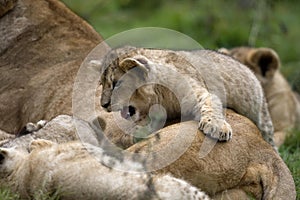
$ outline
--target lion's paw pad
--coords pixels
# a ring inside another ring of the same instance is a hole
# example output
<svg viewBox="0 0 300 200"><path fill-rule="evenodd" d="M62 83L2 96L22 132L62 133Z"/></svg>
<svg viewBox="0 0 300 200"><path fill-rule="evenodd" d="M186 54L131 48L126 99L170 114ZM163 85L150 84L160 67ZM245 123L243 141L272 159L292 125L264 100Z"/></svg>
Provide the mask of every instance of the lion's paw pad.
<svg viewBox="0 0 300 200"><path fill-rule="evenodd" d="M203 131L203 133L219 140L220 141L229 141L232 137L232 130L230 125L224 120L214 120L210 118L206 117L206 118L203 117L200 122L199 125L199 130Z"/></svg>

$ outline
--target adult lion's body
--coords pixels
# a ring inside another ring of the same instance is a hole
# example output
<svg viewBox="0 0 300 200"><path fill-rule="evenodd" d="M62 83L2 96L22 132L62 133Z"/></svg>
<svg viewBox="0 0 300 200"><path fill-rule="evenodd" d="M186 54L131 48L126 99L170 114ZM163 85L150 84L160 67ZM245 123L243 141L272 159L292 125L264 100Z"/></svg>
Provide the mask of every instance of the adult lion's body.
<svg viewBox="0 0 300 200"><path fill-rule="evenodd" d="M202 132L197 131L197 123L193 121L189 121L175 124L164 128L155 133L144 141L135 144L128 148L126 152L131 152L140 153L140 155L133 155L136 161L141 158L147 169L158 169L153 173L163 174L167 173L185 180L204 191L215 199L248 199L247 195L260 199L295 199L296 194L293 179L287 167L284 162L268 143L263 140L256 126L248 119L229 110L226 110L226 118L235 132L235 136L231 141L224 143L217 143L206 157L199 157L199 151L204 143L205 137ZM68 116L58 116L37 132L20 137L5 143L4 146L8 148L16 146L20 149L27 149L29 144L35 139L45 139L60 143L64 143L78 138L74 124L79 123L76 118ZM160 164L175 156L179 157L173 162L166 166ZM93 136L89 130L85 129L86 136ZM181 155L177 153L184 148ZM77 161L73 161L72 165L76 165ZM84 166L90 172L89 166ZM146 160L140 156L145 155ZM83 183L82 188L87 187ZM113 152L106 154L113 155ZM23 187L32 187L24 185ZM70 169L68 173L72 173ZM2 183L7 185L7 182Z"/></svg>
<svg viewBox="0 0 300 200"><path fill-rule="evenodd" d="M175 151L182 148L187 141L184 140L187 134L195 134L194 139L185 152L179 158L169 165L157 171L157 173L170 173L177 177L181 178L200 188L215 199L248 199L241 194L244 193L257 199L295 199L295 188L293 180L288 168L278 154L272 149L270 145L263 140L256 126L248 119L229 110L226 110L226 119L235 131L235 135L230 142L222 143L217 143L207 156L201 158L199 155L200 150L204 144L205 137L201 132L195 133L197 127L197 123L193 121L184 122L172 125L165 128L158 132L160 138L157 143L157 137L152 137L147 140L136 144L128 149L128 151L139 153L156 152L147 158L152 162L146 163L152 166L157 164L159 158L168 158ZM176 150L167 145L171 143L178 144Z"/></svg>
<svg viewBox="0 0 300 200"><path fill-rule="evenodd" d="M94 47L102 40L99 34L94 31L92 27L72 12L60 2L55 0L11 0L7 5L7 9L2 8L3 12L0 18L0 27L6 27L0 30L0 128L11 133L15 133L28 122L35 122L41 119L50 119L59 114L71 114L71 99L73 82L81 63L89 52Z"/></svg>

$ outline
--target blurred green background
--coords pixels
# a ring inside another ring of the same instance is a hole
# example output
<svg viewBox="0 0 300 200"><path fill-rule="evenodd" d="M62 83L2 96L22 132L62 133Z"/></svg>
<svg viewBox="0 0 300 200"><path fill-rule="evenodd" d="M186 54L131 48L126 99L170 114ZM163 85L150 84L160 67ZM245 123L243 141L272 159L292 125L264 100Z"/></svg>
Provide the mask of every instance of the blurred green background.
<svg viewBox="0 0 300 200"><path fill-rule="evenodd" d="M72 10L86 20L105 38L126 30L139 27L151 26L169 28L183 33L191 37L200 43L204 48L215 49L222 47L228 48L245 45L250 46L259 47L263 46L272 48L277 51L282 61L282 66L281 70L288 80L294 89L300 92L300 44L299 40L300 36L300 1L296 0L207 0L131 0L63 0Z"/></svg>

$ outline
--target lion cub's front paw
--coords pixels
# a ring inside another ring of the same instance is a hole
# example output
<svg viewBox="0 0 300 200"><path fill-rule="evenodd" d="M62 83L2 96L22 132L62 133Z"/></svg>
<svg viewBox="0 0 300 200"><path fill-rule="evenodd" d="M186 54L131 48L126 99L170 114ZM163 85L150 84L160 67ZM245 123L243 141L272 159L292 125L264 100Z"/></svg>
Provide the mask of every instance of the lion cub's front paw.
<svg viewBox="0 0 300 200"><path fill-rule="evenodd" d="M199 125L199 130L203 131L203 133L219 140L220 141L229 141L232 137L232 130L230 125L224 120L219 120L213 119L209 117L202 117L200 122Z"/></svg>

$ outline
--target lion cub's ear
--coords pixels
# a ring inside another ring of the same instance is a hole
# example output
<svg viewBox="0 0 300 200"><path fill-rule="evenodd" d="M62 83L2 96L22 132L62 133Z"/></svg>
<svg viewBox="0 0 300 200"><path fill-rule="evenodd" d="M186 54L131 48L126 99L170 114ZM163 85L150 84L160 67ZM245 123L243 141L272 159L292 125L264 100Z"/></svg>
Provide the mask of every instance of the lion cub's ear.
<svg viewBox="0 0 300 200"><path fill-rule="evenodd" d="M32 150L39 149L47 147L50 147L57 143L55 143L51 141L42 139L36 139L38 140L34 140L30 143L29 148L30 153Z"/></svg>
<svg viewBox="0 0 300 200"><path fill-rule="evenodd" d="M143 72L147 73L149 70L149 60L145 57L141 55L137 55L139 56L129 57L131 58L126 58L121 61L120 61L119 65L121 69L125 72L126 72L135 67L139 67Z"/></svg>
<svg viewBox="0 0 300 200"><path fill-rule="evenodd" d="M248 62L255 66L257 66L260 70L262 76L267 78L271 78L273 77L275 72L279 69L280 65L280 61L279 57L275 51L269 48L257 48L259 49L254 49L250 51L246 58Z"/></svg>
<svg viewBox="0 0 300 200"><path fill-rule="evenodd" d="M4 160L5 160L9 153L9 150L4 148L0 148L0 164L3 164Z"/></svg>

